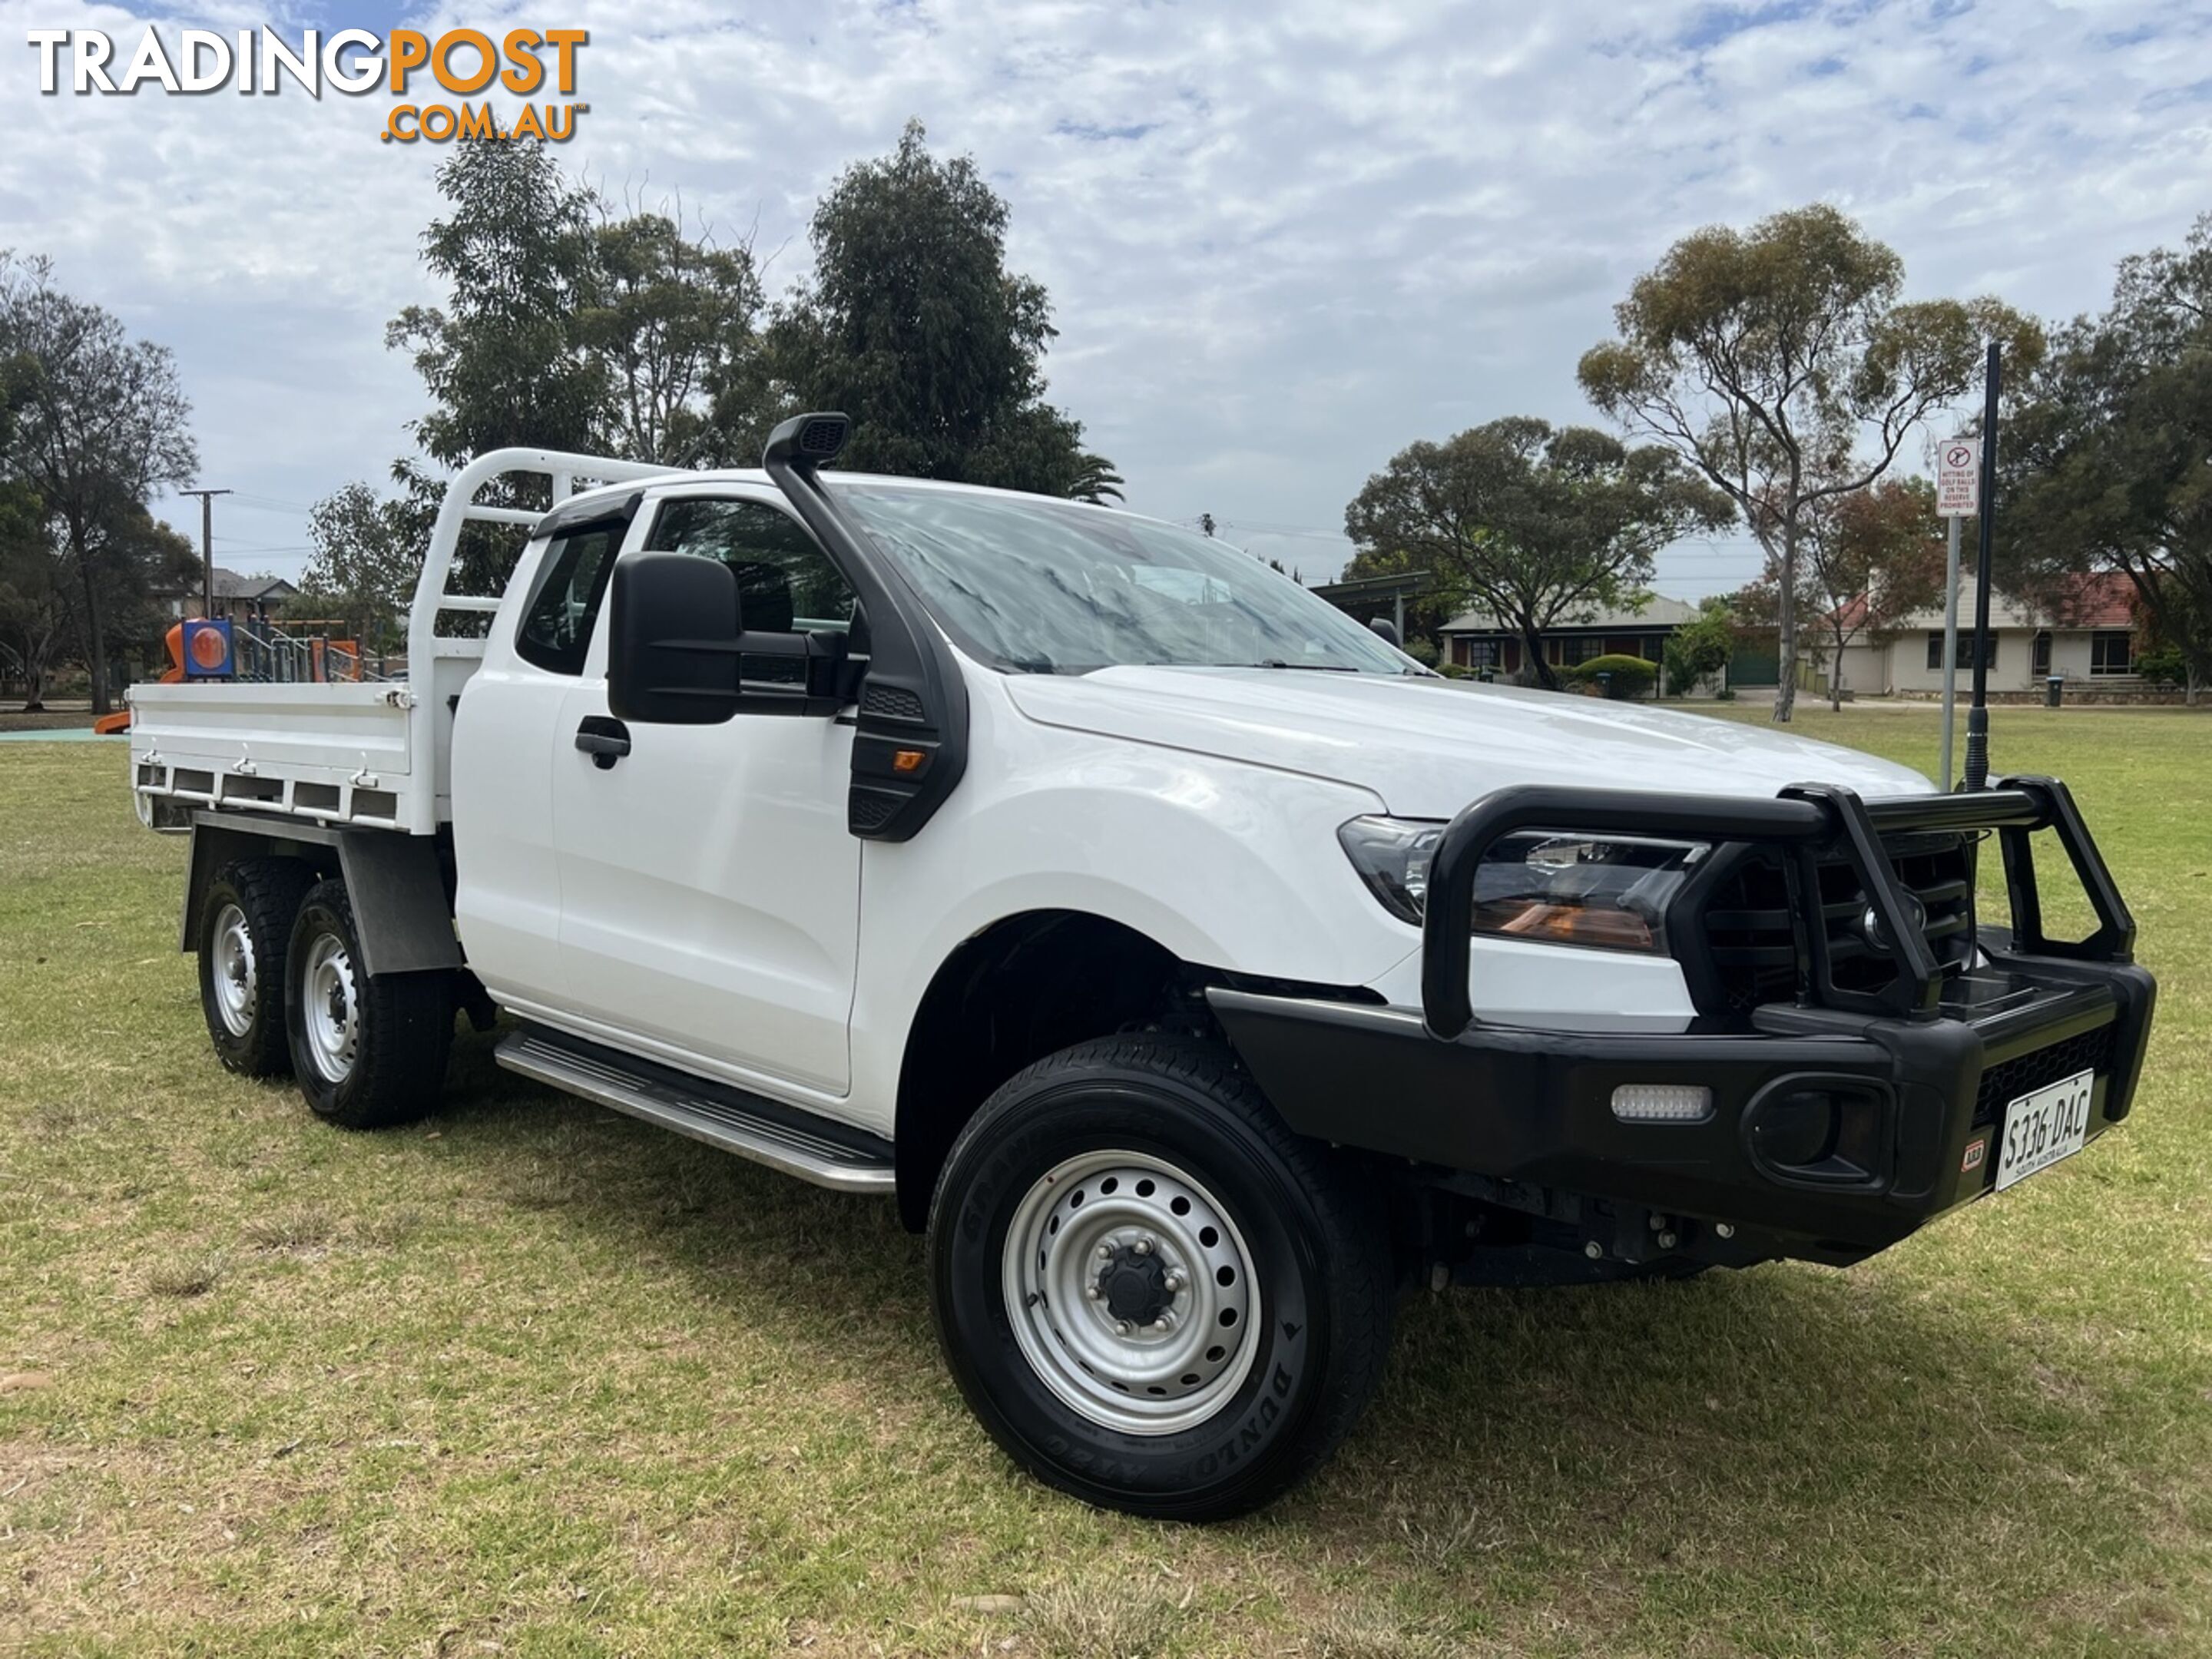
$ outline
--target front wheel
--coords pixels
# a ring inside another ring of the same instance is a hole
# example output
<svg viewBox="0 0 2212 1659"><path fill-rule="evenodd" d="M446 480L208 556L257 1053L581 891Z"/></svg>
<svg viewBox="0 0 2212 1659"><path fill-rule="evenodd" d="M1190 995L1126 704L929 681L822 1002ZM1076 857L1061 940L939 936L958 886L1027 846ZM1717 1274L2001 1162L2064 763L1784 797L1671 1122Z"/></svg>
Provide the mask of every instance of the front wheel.
<svg viewBox="0 0 2212 1659"><path fill-rule="evenodd" d="M453 1028L453 975L441 970L371 976L362 965L358 931L343 882L329 878L309 889L301 904L289 945L289 994L286 999L290 1050L295 1072L305 1097L318 1116L348 1128L374 1128L411 1121L434 1109L442 1085Z"/></svg>
<svg viewBox="0 0 2212 1659"><path fill-rule="evenodd" d="M1266 1503L1315 1469L1349 1430L1373 1390L1386 1353L1393 1285L1382 1220L1371 1200L1322 1149L1293 1136L1224 1048L1184 1039L1138 1034L1085 1042L1034 1065L1004 1085L965 1128L951 1152L933 1205L930 1240L936 1325L949 1364L975 1412L1002 1448L1042 1479L1092 1503L1132 1513L1196 1521L1235 1516Z"/></svg>

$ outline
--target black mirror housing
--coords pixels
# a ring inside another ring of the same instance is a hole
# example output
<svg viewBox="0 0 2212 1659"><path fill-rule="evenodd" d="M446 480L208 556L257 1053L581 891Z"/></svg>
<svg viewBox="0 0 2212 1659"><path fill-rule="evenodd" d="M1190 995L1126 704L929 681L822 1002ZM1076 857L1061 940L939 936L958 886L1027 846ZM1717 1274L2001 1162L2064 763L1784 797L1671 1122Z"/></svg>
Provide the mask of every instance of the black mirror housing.
<svg viewBox="0 0 2212 1659"><path fill-rule="evenodd" d="M1370 629L1392 647L1402 648L1403 642L1397 628L1391 620L1379 617L1370 620L1368 625Z"/></svg>
<svg viewBox="0 0 2212 1659"><path fill-rule="evenodd" d="M616 718L647 723L687 725L720 723L738 709L738 642L742 634L738 585L733 573L719 561L680 553L644 552L617 561L610 594L609 708Z"/></svg>
<svg viewBox="0 0 2212 1659"><path fill-rule="evenodd" d="M744 628L737 574L720 560L689 554L656 551L635 553L616 562L609 598L608 708L617 719L647 724L698 725L723 723L737 714L833 715L848 698L844 683L848 635L837 631L747 631Z"/></svg>

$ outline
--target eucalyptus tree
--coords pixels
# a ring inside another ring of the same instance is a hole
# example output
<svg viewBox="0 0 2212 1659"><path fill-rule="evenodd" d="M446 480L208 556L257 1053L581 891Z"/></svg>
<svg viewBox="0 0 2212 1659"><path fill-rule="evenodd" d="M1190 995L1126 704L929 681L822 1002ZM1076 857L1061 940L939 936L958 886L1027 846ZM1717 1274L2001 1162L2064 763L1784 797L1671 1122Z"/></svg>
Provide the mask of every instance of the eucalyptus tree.
<svg viewBox="0 0 2212 1659"><path fill-rule="evenodd" d="M2043 337L2036 324L1994 299L1903 301L1903 260L1835 207L1820 203L1761 220L1747 232L1717 225L1680 239L1614 308L1618 336L1583 354L1577 374L1587 396L1627 431L1666 443L1729 497L1775 570L1780 677L1773 718L1786 722L1792 714L1796 664L1798 561L1809 505L1864 488L1889 471L1916 430L1978 385L1985 342L1999 340L2021 368L2039 357Z"/></svg>

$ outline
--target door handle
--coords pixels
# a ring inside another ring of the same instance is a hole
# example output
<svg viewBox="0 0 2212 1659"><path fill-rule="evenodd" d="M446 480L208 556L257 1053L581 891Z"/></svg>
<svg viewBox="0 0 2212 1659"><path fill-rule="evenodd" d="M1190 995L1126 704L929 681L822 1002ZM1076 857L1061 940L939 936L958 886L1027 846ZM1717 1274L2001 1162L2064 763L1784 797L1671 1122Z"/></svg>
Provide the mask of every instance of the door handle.
<svg viewBox="0 0 2212 1659"><path fill-rule="evenodd" d="M604 770L612 768L617 759L630 753L631 743L628 728L622 720L608 716L585 716L575 734L574 745L578 750L590 756L596 769Z"/></svg>

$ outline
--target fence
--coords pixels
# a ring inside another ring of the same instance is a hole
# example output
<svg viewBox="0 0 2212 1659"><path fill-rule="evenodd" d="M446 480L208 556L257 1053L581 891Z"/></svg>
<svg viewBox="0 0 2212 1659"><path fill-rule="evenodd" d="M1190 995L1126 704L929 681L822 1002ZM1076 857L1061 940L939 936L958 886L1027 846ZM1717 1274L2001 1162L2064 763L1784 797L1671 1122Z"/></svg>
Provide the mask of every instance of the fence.
<svg viewBox="0 0 2212 1659"><path fill-rule="evenodd" d="M240 622L233 624L233 645L236 679L257 683L323 683L386 679L393 677L389 659L380 653L365 653L356 641L331 637L327 632L293 633L272 624Z"/></svg>

